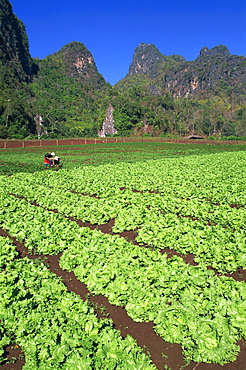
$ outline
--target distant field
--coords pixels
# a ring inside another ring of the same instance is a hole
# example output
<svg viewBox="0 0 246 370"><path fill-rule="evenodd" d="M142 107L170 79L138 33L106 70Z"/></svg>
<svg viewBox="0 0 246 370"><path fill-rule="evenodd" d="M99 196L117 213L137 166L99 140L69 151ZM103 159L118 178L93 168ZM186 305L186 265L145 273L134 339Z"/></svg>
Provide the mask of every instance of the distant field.
<svg viewBox="0 0 246 370"><path fill-rule="evenodd" d="M197 143L187 144L144 142L119 143L95 144L70 146L21 148L13 149L0 149L0 174L4 174L9 175L18 172L34 172L44 169L43 160L44 154L50 151L54 151L60 156L63 168L70 169L83 166L98 165L109 163L113 164L119 162L126 162L130 163L152 159L166 158L193 155L198 155L215 153L228 151L232 152L235 151L246 150L246 144L222 144L218 145Z"/></svg>

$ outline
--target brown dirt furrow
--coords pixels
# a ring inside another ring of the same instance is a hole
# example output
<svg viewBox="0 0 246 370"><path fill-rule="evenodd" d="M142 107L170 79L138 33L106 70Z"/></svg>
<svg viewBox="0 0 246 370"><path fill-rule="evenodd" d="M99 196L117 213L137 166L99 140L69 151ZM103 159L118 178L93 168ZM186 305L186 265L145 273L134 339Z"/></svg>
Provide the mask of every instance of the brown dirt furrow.
<svg viewBox="0 0 246 370"><path fill-rule="evenodd" d="M15 344L13 344L6 347L3 356L7 363L3 364L0 363L0 369L3 370L21 370L25 363L25 358L21 348Z"/></svg>

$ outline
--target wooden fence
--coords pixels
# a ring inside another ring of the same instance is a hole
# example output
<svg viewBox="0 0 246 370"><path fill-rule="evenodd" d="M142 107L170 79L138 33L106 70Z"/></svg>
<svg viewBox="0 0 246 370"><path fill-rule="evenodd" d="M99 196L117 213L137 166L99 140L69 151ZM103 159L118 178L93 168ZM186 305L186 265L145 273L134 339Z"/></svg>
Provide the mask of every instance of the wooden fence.
<svg viewBox="0 0 246 370"><path fill-rule="evenodd" d="M38 147L54 146L71 145L84 145L89 144L108 143L113 142L111 143L120 142L125 142L125 138L108 138L102 139L94 138L96 139L90 138L91 139L84 138L82 139L61 139L39 140L0 140L0 148L17 148Z"/></svg>
<svg viewBox="0 0 246 370"><path fill-rule="evenodd" d="M182 138L176 139L169 138L151 137L114 137L112 138L92 138L70 139L61 139L39 140L0 140L0 149L16 148L39 147L45 147L69 145L78 145L95 144L106 143L129 142L159 142L180 143L184 143L203 144L207 143L212 144L241 144L246 145L246 142L234 141L207 140L209 139L202 140L186 139Z"/></svg>

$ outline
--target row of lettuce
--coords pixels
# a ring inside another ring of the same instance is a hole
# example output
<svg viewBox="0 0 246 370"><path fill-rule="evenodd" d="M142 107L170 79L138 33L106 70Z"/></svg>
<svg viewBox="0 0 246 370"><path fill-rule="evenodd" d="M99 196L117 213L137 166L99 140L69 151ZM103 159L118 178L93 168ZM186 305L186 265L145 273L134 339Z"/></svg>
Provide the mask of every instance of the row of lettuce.
<svg viewBox="0 0 246 370"><path fill-rule="evenodd" d="M124 307L133 320L139 322L153 321L155 330L164 340L181 344L186 359L198 362L210 362L222 364L235 360L240 348L236 343L242 338L246 339L246 285L229 277L218 276L206 267L214 261L216 270L223 272L232 271L240 267L245 268L245 231L243 227L244 208L231 208L232 204L246 205L242 178L246 170L246 156L242 153L223 154L172 160L160 160L137 164L106 166L65 171L15 175L9 178L2 177L0 226L18 240L24 241L27 248L37 254L56 254L63 252L59 265L65 270L74 272L78 279L86 283L91 293L107 295L110 303ZM157 247L152 249L144 248L134 245L118 235L108 235L96 230L79 227L76 222L70 220L65 216L72 216L94 224L101 224L115 218L114 231L139 228L137 241ZM169 259L166 254L159 253L159 248L170 247L178 251L195 253L199 264L195 266L188 265L179 257L175 256Z"/></svg>
<svg viewBox="0 0 246 370"><path fill-rule="evenodd" d="M15 343L22 348L25 358L24 370L46 369L55 370L81 369L123 369L127 370L144 369L157 369L151 362L147 355L142 352L133 338L129 335L123 340L118 330L113 329L113 322L108 319L98 320L93 309L87 302L83 302L76 294L67 291L61 280L39 261L26 258L19 260L15 247L8 238L0 237L0 362L4 361L4 350L5 346Z"/></svg>
<svg viewBox="0 0 246 370"><path fill-rule="evenodd" d="M179 144L175 143L159 142L152 141L145 142L123 142L94 144L65 146L47 147L0 149L0 175L11 175L20 172L32 172L39 171L44 168L43 158L47 151L55 152L60 156L61 160L60 164L62 168L71 169L82 166L96 166L110 163L113 164L120 162L143 162L148 160L184 156L207 154L224 151L240 151L246 149L244 144L235 145L224 144L216 145L210 145L199 143ZM57 168L50 168L51 171Z"/></svg>
<svg viewBox="0 0 246 370"><path fill-rule="evenodd" d="M108 297L110 303L115 305L124 306L129 315L134 321L141 322L152 321L156 332L166 341L180 343L187 359L199 362L213 362L221 364L235 360L239 348L235 343L241 338L246 338L246 288L244 282L237 282L231 278L222 276L218 277L210 270L199 266L189 266L179 257L168 258L157 251L135 246L118 236L104 234L99 231L80 227L74 222L70 221L58 214L43 210L22 200L10 196L5 198L2 205L6 211L2 213L1 222L4 229L19 240L25 240L25 246L39 254L55 254L64 251L59 263L63 269L74 272L78 279L85 282L92 294L102 294ZM19 270L14 272L13 287L9 290L10 283L8 282L9 270L14 271L12 263L4 276L3 285L5 290L2 295L4 305L1 311L7 318L0 321L9 329L8 317L11 321L13 316L9 310L13 307L13 300L18 306L23 304L21 294L27 295L27 301L23 315L29 318L34 307L39 311L40 307L32 304L32 298L29 294L29 277L25 281ZM42 292L49 289L37 286L37 294L41 301L45 299L49 305L49 298L43 297ZM23 329L27 325L26 321L20 320L22 316L17 315L18 322L23 322ZM20 294L16 284L20 278L22 286ZM45 326L38 324L37 326L40 336L40 329L44 330ZM23 343L17 335L17 343L23 347ZM56 315L60 315L59 302ZM32 323L30 331L36 326ZM46 360L49 356L50 350L46 355ZM10 293L10 301L6 299ZM38 345L37 352L42 349ZM63 291L57 294L63 296Z"/></svg>
<svg viewBox="0 0 246 370"><path fill-rule="evenodd" d="M169 159L124 165L122 164L94 167L81 168L74 170L64 170L57 172L41 172L33 174L18 174L7 178L2 178L2 184L6 192L26 199L30 202L35 202L46 209L55 210L68 217L72 217L88 223L99 225L114 220L113 232L117 233L133 229L136 233L136 241L142 245L147 245L159 249L170 248L182 254L193 253L195 262L205 266L210 266L222 273L231 273L240 268L246 269L245 229L246 213L246 196L244 180L246 172L246 156L243 152L208 155L200 157L196 156L182 159Z"/></svg>

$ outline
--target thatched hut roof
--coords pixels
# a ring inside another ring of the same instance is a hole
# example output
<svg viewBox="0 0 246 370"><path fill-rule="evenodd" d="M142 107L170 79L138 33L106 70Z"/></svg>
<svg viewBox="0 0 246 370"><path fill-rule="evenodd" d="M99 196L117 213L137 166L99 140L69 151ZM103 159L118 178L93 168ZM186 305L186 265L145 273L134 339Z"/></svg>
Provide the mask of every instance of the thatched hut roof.
<svg viewBox="0 0 246 370"><path fill-rule="evenodd" d="M191 135L183 138L186 139L203 139L203 137L198 135L192 134L194 135Z"/></svg>

